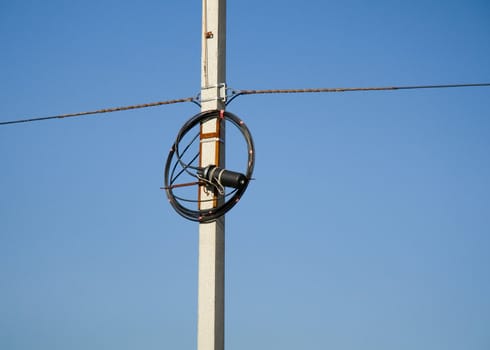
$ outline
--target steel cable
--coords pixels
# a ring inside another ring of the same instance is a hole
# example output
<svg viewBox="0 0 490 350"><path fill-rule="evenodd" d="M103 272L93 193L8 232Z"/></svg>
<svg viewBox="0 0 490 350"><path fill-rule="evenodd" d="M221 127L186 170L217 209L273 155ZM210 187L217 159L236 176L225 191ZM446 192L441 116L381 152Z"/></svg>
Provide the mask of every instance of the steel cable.
<svg viewBox="0 0 490 350"><path fill-rule="evenodd" d="M43 117L32 118L15 120L0 122L0 125L14 124L55 119L59 119L99 114L116 112L137 109L146 108L164 105L168 105L172 104L188 102L193 102L196 100L192 97L186 98L155 102L142 104L118 107L108 108L90 111L81 112L58 115Z"/></svg>
<svg viewBox="0 0 490 350"><path fill-rule="evenodd" d="M455 88L472 87L485 87L490 86L490 83L474 83L470 84L457 84L435 85L390 86L378 87L358 87L336 88L321 88L289 89L239 90L230 89L231 95L227 100L227 104L231 103L236 97L244 95L271 94L314 93L322 93L366 91L382 91L428 89ZM185 98L141 104L103 109L81 112L42 117L13 120L0 122L0 126L4 125L56 119L75 117L108 113L122 111L145 108L179 103L190 102L200 105L198 98L194 97Z"/></svg>
<svg viewBox="0 0 490 350"><path fill-rule="evenodd" d="M424 85L402 86L367 87L358 87L336 88L318 88L296 89L276 89L254 90L240 90L234 91L236 95L270 94L299 93L319 93L342 92L367 91L386 91L393 90L426 89L452 88L473 87L477 87L490 86L490 83L478 83L474 84L458 84L436 85Z"/></svg>

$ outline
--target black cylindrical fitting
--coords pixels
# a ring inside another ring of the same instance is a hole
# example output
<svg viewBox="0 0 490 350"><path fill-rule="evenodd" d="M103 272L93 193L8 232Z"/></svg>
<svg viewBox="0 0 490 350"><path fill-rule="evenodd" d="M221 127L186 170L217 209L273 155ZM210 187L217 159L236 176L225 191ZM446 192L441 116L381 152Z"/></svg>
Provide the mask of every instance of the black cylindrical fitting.
<svg viewBox="0 0 490 350"><path fill-rule="evenodd" d="M220 184L225 187L230 187L239 189L246 185L248 181L245 175L237 172L226 170L212 165L207 167L203 171L203 177L212 183L216 183Z"/></svg>
<svg viewBox="0 0 490 350"><path fill-rule="evenodd" d="M247 183L247 179L245 175L240 173L223 169L219 170L221 171L217 171L217 176L218 180L223 186L228 187L237 188L237 189L242 187Z"/></svg>

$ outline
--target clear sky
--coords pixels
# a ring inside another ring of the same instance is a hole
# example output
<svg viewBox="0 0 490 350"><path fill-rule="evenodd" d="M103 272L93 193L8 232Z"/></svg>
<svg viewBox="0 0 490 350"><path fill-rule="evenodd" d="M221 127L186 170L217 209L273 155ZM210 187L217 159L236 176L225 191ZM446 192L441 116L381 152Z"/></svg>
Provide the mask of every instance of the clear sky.
<svg viewBox="0 0 490 350"><path fill-rule="evenodd" d="M255 178L240 203L226 216L226 348L237 350L261 349L410 350L489 350L490 342L490 87L457 89L294 95L240 96L228 108L245 120L254 137L257 152ZM190 103L95 116L0 127L0 348L5 350L196 349L198 224L181 218L168 204L162 187L164 162L180 126L200 110ZM266 89L469 83L490 82L490 4L487 0L341 1L228 0L228 85L236 89ZM201 1L4 1L0 2L0 121L19 119L194 96L200 89Z"/></svg>

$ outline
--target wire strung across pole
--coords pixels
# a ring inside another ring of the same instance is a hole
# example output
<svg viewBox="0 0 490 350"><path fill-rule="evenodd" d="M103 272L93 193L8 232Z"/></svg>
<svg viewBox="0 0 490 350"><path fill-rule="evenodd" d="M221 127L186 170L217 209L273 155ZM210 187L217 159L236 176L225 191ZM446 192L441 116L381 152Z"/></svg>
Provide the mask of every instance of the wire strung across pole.
<svg viewBox="0 0 490 350"><path fill-rule="evenodd" d="M171 100L154 102L150 103L118 107L102 109L97 110L74 113L58 115L25 119L15 120L10 121L0 122L0 125L14 124L18 123L22 123L55 119L61 119L65 118L107 113L138 109L166 105L187 102L193 102L196 100L192 97L187 98L177 99Z"/></svg>
<svg viewBox="0 0 490 350"><path fill-rule="evenodd" d="M423 85L401 86L392 86L370 87L333 88L324 88L302 89L280 89L258 90L241 90L233 91L234 93L232 99L241 95L277 94L307 93L324 92L340 92L363 91L378 91L401 90L430 89L452 88L473 87L490 86L490 83L479 83L477 84L459 84L437 85Z"/></svg>
<svg viewBox="0 0 490 350"><path fill-rule="evenodd" d="M473 87L490 86L490 83L480 83L478 84L461 84L439 85L427 85L405 86L398 86L376 87L363 87L341 88L321 88L301 89L297 89L255 90L242 90L239 92L243 95L252 94L284 93L304 93L337 92L364 91L372 91L395 90L422 89L447 88L469 87Z"/></svg>
<svg viewBox="0 0 490 350"><path fill-rule="evenodd" d="M320 88L298 89L277 89L255 90L242 90L232 91L232 95L228 102L229 103L235 98L241 95L266 94L274 94L297 93L322 93L343 92L366 91L379 91L402 90L425 89L455 88L470 87L479 87L490 86L490 83L478 83L474 84L458 84L436 85L425 85L403 86L368 87L333 88Z"/></svg>
<svg viewBox="0 0 490 350"><path fill-rule="evenodd" d="M475 83L471 84L457 84L435 85L392 86L378 87L359 87L337 88L319 88L297 89L277 89L255 90L238 90L230 89L231 95L226 102L228 104L237 97L243 95L268 94L303 93L321 93L367 91L381 91L404 90L427 89L455 88L472 87L483 87L490 86L490 83ZM74 113L42 117L6 121L0 122L0 126L2 125L22 123L47 120L100 114L144 108L188 102L192 102L196 104L200 105L199 98L192 97L141 104L103 109Z"/></svg>

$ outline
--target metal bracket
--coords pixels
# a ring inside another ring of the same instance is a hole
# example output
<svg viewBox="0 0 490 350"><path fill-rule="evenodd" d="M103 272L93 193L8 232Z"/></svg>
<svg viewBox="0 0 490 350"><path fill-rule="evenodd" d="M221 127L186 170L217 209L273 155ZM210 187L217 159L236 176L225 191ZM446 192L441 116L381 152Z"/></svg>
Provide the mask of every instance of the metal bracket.
<svg viewBox="0 0 490 350"><path fill-rule="evenodd" d="M213 137L209 138L201 139L200 142L202 143L219 142L223 144L223 139L216 137Z"/></svg>
<svg viewBox="0 0 490 350"><path fill-rule="evenodd" d="M201 88L201 92L197 94L197 96L191 101L196 104L200 107L203 102L207 102L220 100L227 106L232 100L241 95L241 90L236 90L232 88L227 87L226 83L222 83L220 84ZM213 98L204 98L203 100L202 93L203 91L205 95L206 90L216 89L216 95L219 97Z"/></svg>
<svg viewBox="0 0 490 350"><path fill-rule="evenodd" d="M221 101L226 104L227 96L227 90L226 83L222 83L220 84L212 86L202 87L201 88L200 103L214 101ZM208 91L211 91L213 96L219 96L214 98L209 98L205 96L204 96L204 100L202 95L208 95Z"/></svg>

